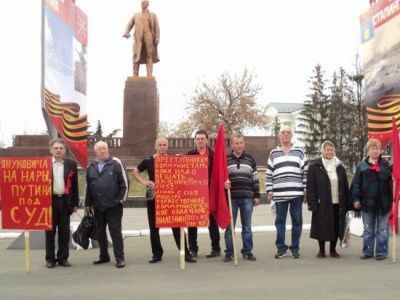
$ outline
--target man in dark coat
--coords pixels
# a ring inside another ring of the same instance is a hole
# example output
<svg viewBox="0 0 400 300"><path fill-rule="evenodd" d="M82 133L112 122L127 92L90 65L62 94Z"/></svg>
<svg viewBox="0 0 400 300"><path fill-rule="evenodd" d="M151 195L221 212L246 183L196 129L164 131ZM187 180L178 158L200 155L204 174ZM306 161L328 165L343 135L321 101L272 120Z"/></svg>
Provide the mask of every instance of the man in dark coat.
<svg viewBox="0 0 400 300"><path fill-rule="evenodd" d="M63 140L59 139L55 139L50 142L50 153L52 154L53 168L52 201L52 215L53 229L45 231L46 249L46 268L54 268L57 262L60 266L67 267L71 266L68 260L69 254L70 228L70 215L77 210L79 203L77 171L77 165L75 161L65 158L66 150L66 146ZM55 236L58 227L58 245L57 256L55 256Z"/></svg>
<svg viewBox="0 0 400 300"><path fill-rule="evenodd" d="M317 255L319 259L325 257L325 241L330 241L330 256L338 258L339 254L335 250L338 238L342 241L344 232L345 218L349 201L349 189L346 172L340 160L335 157L335 149L333 143L327 141L322 144L322 156L311 164L308 171L307 186L307 201L309 210L312 211L312 217L310 237L319 241L320 250Z"/></svg>
<svg viewBox="0 0 400 300"><path fill-rule="evenodd" d="M209 185L212 171L214 153L208 145L208 133L204 130L198 130L195 134L194 142L195 144L195 148L189 151L186 155L199 155L208 156L208 173ZM209 234L211 241L211 245L212 249L205 257L210 258L216 257L221 255L220 240L220 235L218 226L216 220L214 216L210 214L209 217ZM197 227L188 227L188 233L189 249L193 257L197 257L198 253L197 232Z"/></svg>
<svg viewBox="0 0 400 300"><path fill-rule="evenodd" d="M117 268L121 268L125 267L124 254L124 249L122 233L123 202L126 201L128 192L128 178L125 170L121 162L118 158L110 156L107 144L103 141L98 141L94 146L96 156L96 160L90 163L87 169L86 178L87 185L86 194L85 205L87 213L91 213L93 209L98 228L98 238L100 250L100 255L98 260L94 261L95 265L106 263L110 261L110 257L108 251L108 243L106 231L106 227L108 226L112 241Z"/></svg>

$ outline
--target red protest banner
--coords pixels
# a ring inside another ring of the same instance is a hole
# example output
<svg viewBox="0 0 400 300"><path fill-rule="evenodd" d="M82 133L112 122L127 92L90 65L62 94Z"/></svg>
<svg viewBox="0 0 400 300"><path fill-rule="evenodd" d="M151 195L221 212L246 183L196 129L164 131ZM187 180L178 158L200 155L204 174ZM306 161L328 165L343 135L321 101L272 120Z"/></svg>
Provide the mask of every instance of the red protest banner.
<svg viewBox="0 0 400 300"><path fill-rule="evenodd" d="M203 227L208 226L209 210L208 170L208 157L195 155L188 156L155 156L156 214L156 227Z"/></svg>
<svg viewBox="0 0 400 300"><path fill-rule="evenodd" d="M4 157L0 159L0 190L2 202L2 228L7 229L42 230L47 230L52 229L52 161L51 157Z"/></svg>

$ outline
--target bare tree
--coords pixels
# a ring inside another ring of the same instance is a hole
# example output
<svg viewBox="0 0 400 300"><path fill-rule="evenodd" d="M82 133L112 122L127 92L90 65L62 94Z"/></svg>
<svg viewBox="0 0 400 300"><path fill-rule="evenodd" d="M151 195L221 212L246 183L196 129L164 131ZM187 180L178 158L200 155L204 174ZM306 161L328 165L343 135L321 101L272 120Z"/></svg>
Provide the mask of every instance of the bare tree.
<svg viewBox="0 0 400 300"><path fill-rule="evenodd" d="M188 113L188 117L185 121L178 125L178 128L185 129L187 134L197 128L201 128L211 133L216 132L218 127L219 123L224 122L226 132L230 134L235 133L240 133L249 128L259 128L268 129L272 122L266 113L266 110L257 104L256 99L261 89L261 85L254 82L254 75L245 69L241 75L237 76L233 76L227 73L223 73L215 84L203 83L196 90L187 108Z"/></svg>
<svg viewBox="0 0 400 300"><path fill-rule="evenodd" d="M367 141L368 137L367 119L366 106L365 95L365 91L362 84L363 82L364 76L360 61L359 55L357 53L355 60L355 69L356 73L348 78L356 84L356 111L357 115L356 119L357 121L354 127L354 136L356 139L356 158L358 161L362 159L364 154L364 146Z"/></svg>

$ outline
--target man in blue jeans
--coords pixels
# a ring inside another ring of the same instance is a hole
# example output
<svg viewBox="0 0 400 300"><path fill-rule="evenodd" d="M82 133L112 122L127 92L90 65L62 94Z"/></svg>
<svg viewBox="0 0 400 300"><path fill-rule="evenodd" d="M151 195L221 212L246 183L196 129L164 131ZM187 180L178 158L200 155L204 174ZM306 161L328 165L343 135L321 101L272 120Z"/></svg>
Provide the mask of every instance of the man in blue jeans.
<svg viewBox="0 0 400 300"><path fill-rule="evenodd" d="M255 160L252 156L244 152L244 140L242 135L234 135L231 140L232 151L227 157L227 163L229 175L229 180L225 183L225 187L231 189L232 203L232 210L234 225L235 227L238 211L240 209L241 222L242 226L242 235L243 247L241 251L244 259L255 262L256 258L252 253L253 245L251 226L253 207L259 204L259 182ZM233 248L231 226L228 226L225 232L226 256L225 254L224 262L228 262L232 260L233 254Z"/></svg>
<svg viewBox="0 0 400 300"><path fill-rule="evenodd" d="M302 230L302 202L306 202L305 193L308 165L305 154L302 148L294 146L291 142L293 134L290 127L284 126L279 131L280 144L274 149L270 153L267 164L266 177L266 185L267 199L275 202L276 212L275 226L277 231L276 245L277 251L275 258L282 258L286 256L287 249L289 248L293 257L300 258L299 247L299 243ZM288 209L290 209L290 214L292 222L292 245L288 247L285 243L286 220Z"/></svg>

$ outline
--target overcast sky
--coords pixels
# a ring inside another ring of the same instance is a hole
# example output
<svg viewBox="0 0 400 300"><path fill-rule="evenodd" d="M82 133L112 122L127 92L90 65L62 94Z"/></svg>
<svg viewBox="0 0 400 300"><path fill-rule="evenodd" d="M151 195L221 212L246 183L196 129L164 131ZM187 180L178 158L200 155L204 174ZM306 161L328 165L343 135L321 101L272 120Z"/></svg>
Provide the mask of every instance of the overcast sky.
<svg viewBox="0 0 400 300"><path fill-rule="evenodd" d="M161 31L159 50L161 61L153 67L160 95L160 120L177 124L185 115L185 108L195 88L203 81L212 82L223 72L240 73L245 68L252 70L263 87L258 102L264 105L270 102L302 102L308 92L308 80L315 65L319 63L325 68L327 78L341 65L350 72L354 70L354 60L360 44L359 29L359 15L369 7L369 0L288 0L284 1L256 0L150 0L150 10L157 14ZM1 140L10 145L14 134L37 134L46 130L40 106L40 77L40 39L41 0L3 1L0 13L0 23L2 43L0 50L2 65L0 69L2 82L0 126ZM131 57L132 41L122 38L125 27L133 13L140 10L140 0L118 0L108 1L76 0L77 4L87 13L89 20L88 69L88 84L87 105L89 122L94 125L100 119L106 134L113 129L122 127L123 88L126 77L132 75ZM145 75L145 67L141 66L141 75Z"/></svg>

